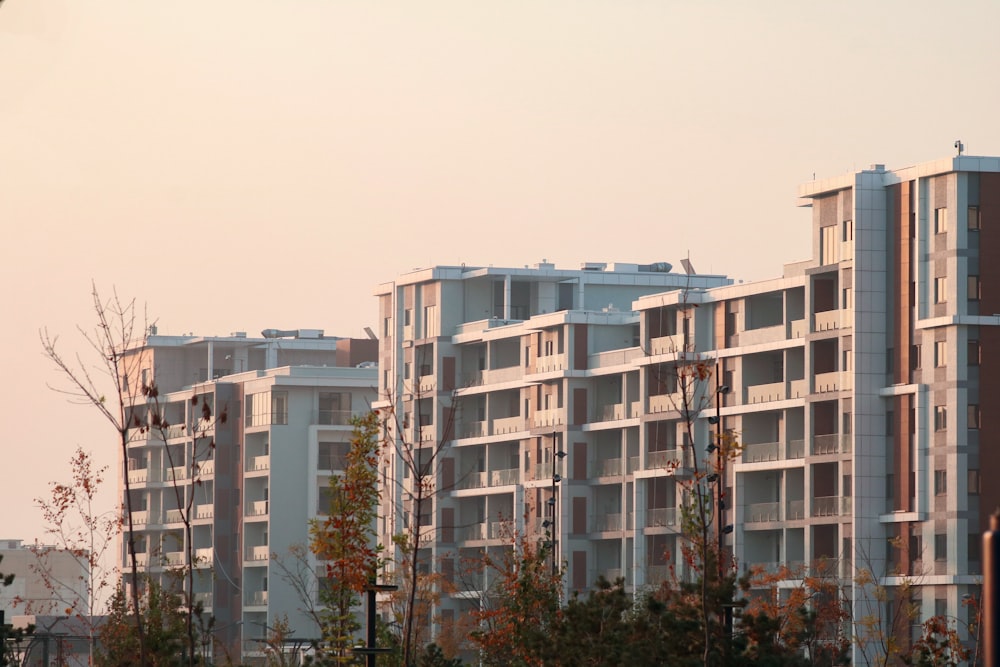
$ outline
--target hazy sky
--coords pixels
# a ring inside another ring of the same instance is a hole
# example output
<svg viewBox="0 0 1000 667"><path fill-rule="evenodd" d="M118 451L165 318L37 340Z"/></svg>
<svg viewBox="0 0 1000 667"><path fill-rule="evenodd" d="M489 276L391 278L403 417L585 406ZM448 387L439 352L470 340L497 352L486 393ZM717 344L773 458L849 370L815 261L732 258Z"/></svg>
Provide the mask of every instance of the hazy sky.
<svg viewBox="0 0 1000 667"><path fill-rule="evenodd" d="M883 161L891 168L950 155L957 138L974 154L1000 154L999 2L886 2L512 1L417 2L302 0L6 0L0 8L0 270L3 310L0 410L4 433L0 496L0 538L36 538L42 533L32 501L53 479L67 479L69 454L79 444L114 466L114 434L88 409L74 406L45 388L57 378L39 352L38 329L61 332L67 353L76 350L75 325L91 323L90 281L143 301L163 333L223 334L267 328L323 328L330 334L360 336L376 320L372 287L414 267L453 263L523 265L547 259L571 268L585 261L674 262L689 252L696 269L750 280L780 275L781 263L808 258L808 213L794 207L798 183Z"/></svg>

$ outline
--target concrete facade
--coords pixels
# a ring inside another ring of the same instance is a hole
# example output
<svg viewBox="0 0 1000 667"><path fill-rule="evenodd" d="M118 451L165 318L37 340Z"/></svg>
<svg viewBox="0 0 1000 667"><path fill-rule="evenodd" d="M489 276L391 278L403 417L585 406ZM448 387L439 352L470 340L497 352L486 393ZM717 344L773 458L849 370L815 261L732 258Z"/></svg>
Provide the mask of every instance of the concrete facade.
<svg viewBox="0 0 1000 667"><path fill-rule="evenodd" d="M126 364L132 376L127 380L137 396L134 409L141 422L148 422L148 410L157 406L170 424L165 428L134 428L129 435L127 464L140 569L168 583L171 570L187 565L185 533L179 509L190 505L195 575L194 596L215 619L214 635L231 656L260 657L260 641L277 620L287 617L296 639L316 638L319 631L305 611L317 600L304 600L278 564L283 561L293 572L299 566L289 552L297 545L308 545L309 521L326 513L329 476L340 469L352 435L351 416L367 412L376 395L375 341L327 338L316 330L267 331L261 339L238 334L223 337L149 335L145 347L132 350ZM315 595L318 564L310 555L303 564L310 599ZM131 563L124 545L120 552L124 583L128 586ZM145 397L135 388L155 381L159 396ZM205 404L211 409L211 419L203 419Z"/></svg>

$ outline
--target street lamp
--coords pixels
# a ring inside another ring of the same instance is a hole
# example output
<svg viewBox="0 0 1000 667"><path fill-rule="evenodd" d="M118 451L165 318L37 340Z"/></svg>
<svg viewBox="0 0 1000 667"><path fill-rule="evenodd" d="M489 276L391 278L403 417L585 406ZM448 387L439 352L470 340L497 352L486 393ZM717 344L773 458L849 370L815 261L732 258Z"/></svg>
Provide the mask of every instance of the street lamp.
<svg viewBox="0 0 1000 667"><path fill-rule="evenodd" d="M557 549L558 540L557 523L557 485L562 479L561 475L557 472L557 462L566 456L566 452L557 449L557 432L553 431L551 435L552 439L552 461L551 495L547 502L550 509L551 546L552 572L555 576L558 572ZM546 527L546 522L542 524Z"/></svg>

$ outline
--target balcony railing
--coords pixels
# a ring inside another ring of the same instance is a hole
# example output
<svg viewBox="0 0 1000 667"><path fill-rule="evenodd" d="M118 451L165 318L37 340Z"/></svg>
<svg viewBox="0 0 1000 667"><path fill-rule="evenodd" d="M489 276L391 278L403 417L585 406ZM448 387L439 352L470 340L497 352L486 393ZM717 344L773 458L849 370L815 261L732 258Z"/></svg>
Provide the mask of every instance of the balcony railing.
<svg viewBox="0 0 1000 667"><path fill-rule="evenodd" d="M795 339L804 337L806 333L806 323L804 319L789 321L788 339Z"/></svg>
<svg viewBox="0 0 1000 667"><path fill-rule="evenodd" d="M519 484L519 469L506 469L504 470L495 470L490 472L490 486L504 486Z"/></svg>
<svg viewBox="0 0 1000 667"><path fill-rule="evenodd" d="M534 365L532 373L544 373L562 370L567 367L566 354L553 354L555 355L542 356L538 357Z"/></svg>
<svg viewBox="0 0 1000 667"><path fill-rule="evenodd" d="M269 560L270 554L269 546L265 545L261 545L257 546L251 546L246 549L245 559L248 561L262 561Z"/></svg>
<svg viewBox="0 0 1000 667"><path fill-rule="evenodd" d="M206 519L213 518L214 514L214 505L210 504L195 505L195 519Z"/></svg>
<svg viewBox="0 0 1000 667"><path fill-rule="evenodd" d="M842 373L838 371L823 373L817 373L814 377L814 391L817 393L824 393L850 389L850 381L851 377L849 373Z"/></svg>
<svg viewBox="0 0 1000 667"><path fill-rule="evenodd" d="M207 459L209 460L199 461L199 475L204 476L214 475L215 471L215 459Z"/></svg>
<svg viewBox="0 0 1000 667"><path fill-rule="evenodd" d="M786 509L785 520L801 520L805 518L805 501L800 499L798 500L789 500L786 504Z"/></svg>
<svg viewBox="0 0 1000 667"><path fill-rule="evenodd" d="M172 566L182 565L185 561L184 552L164 552L164 560L167 565Z"/></svg>
<svg viewBox="0 0 1000 667"><path fill-rule="evenodd" d="M553 467L551 462L542 462L535 465L535 480L552 478Z"/></svg>
<svg viewBox="0 0 1000 667"><path fill-rule="evenodd" d="M595 411L593 422L604 422L625 419L625 403L598 406Z"/></svg>
<svg viewBox="0 0 1000 667"><path fill-rule="evenodd" d="M252 591L248 593L246 603L249 606L266 606L268 603L268 591ZM257 650L261 650L259 646Z"/></svg>
<svg viewBox="0 0 1000 667"><path fill-rule="evenodd" d="M849 434L822 434L813 436L812 455L825 455L841 453L849 453L851 449L851 438Z"/></svg>
<svg viewBox="0 0 1000 667"><path fill-rule="evenodd" d="M677 521L677 508L652 508L647 510L646 515L646 527L671 527L676 525Z"/></svg>
<svg viewBox="0 0 1000 667"><path fill-rule="evenodd" d="M209 565L213 563L214 557L214 550L211 548L201 548L199 549L195 549L195 557L197 565Z"/></svg>
<svg viewBox="0 0 1000 667"><path fill-rule="evenodd" d="M166 468L164 478L166 482L182 481L186 479L187 473L185 467L181 466L176 466L178 467Z"/></svg>
<svg viewBox="0 0 1000 667"><path fill-rule="evenodd" d="M316 418L314 423L318 425L326 425L347 426L351 425L354 414L351 410L329 410L321 409L316 412Z"/></svg>
<svg viewBox="0 0 1000 667"><path fill-rule="evenodd" d="M828 311L818 312L813 315L813 331L820 332L842 328L842 314L846 311L836 310L830 310Z"/></svg>
<svg viewBox="0 0 1000 667"><path fill-rule="evenodd" d="M746 505L744 513L744 522L749 524L754 523L774 522L783 520L781 514L782 502L766 502L764 503L755 503Z"/></svg>
<svg viewBox="0 0 1000 667"><path fill-rule="evenodd" d="M754 385L746 387L746 403L751 404L783 400L786 398L786 389L784 381L772 383Z"/></svg>
<svg viewBox="0 0 1000 667"><path fill-rule="evenodd" d="M683 410L684 405L683 400L684 396L680 393L672 393L668 394L649 395L649 413L658 413L676 410Z"/></svg>
<svg viewBox="0 0 1000 667"><path fill-rule="evenodd" d="M128 479L131 484L142 483L147 482L148 468L140 468L132 469L130 468L128 472Z"/></svg>
<svg viewBox="0 0 1000 667"><path fill-rule="evenodd" d="M168 509L165 513L165 523L178 523L182 522L182 511L179 509Z"/></svg>
<svg viewBox="0 0 1000 667"><path fill-rule="evenodd" d="M812 503L812 517L845 516L850 515L851 509L851 498L840 496L827 496L823 497L814 497Z"/></svg>
<svg viewBox="0 0 1000 667"><path fill-rule="evenodd" d="M805 439L793 439L789 441L788 448L788 459L800 459L804 458L805 452Z"/></svg>
<svg viewBox="0 0 1000 667"><path fill-rule="evenodd" d="M546 410L539 410L535 412L532 418L532 426L536 427L557 426L565 423L565 410L559 408Z"/></svg>
<svg viewBox="0 0 1000 667"><path fill-rule="evenodd" d="M591 476L597 477L612 476L617 476L622 474L623 459L619 458L597 460L593 463Z"/></svg>
<svg viewBox="0 0 1000 667"><path fill-rule="evenodd" d="M618 350L614 350L591 354L588 358L588 368L593 369L618 366L628 364L633 360L642 356L642 349L637 347Z"/></svg>
<svg viewBox="0 0 1000 667"><path fill-rule="evenodd" d="M683 336L679 334L668 336L664 336L650 339L650 354L653 355L677 353L683 351Z"/></svg>
<svg viewBox="0 0 1000 667"><path fill-rule="evenodd" d="M457 488L462 489L477 489L486 487L486 473L471 471L463 474L458 481Z"/></svg>
<svg viewBox="0 0 1000 667"><path fill-rule="evenodd" d="M602 576L610 583L614 583L618 579L623 577L623 570L620 568L609 568L597 571L597 575ZM593 577L596 582L597 576Z"/></svg>
<svg viewBox="0 0 1000 667"><path fill-rule="evenodd" d="M648 565L646 568L646 583L650 585L658 585L668 580L670 576L670 566L666 565Z"/></svg>
<svg viewBox="0 0 1000 667"><path fill-rule="evenodd" d="M669 467L682 467L688 458L681 450L674 449L663 450L647 452L645 469L649 470L654 469L661 469Z"/></svg>
<svg viewBox="0 0 1000 667"><path fill-rule="evenodd" d="M786 339L786 328L784 324L776 324L776 325L751 329L747 329L739 333L739 342L741 346L754 345L776 342Z"/></svg>
<svg viewBox="0 0 1000 667"><path fill-rule="evenodd" d="M489 433L488 422L484 421L474 421L460 424L457 430L460 438L465 438L482 437L490 434Z"/></svg>
<svg viewBox="0 0 1000 667"><path fill-rule="evenodd" d="M620 513L601 513L594 519L594 532L616 532L623 530L623 515Z"/></svg>
<svg viewBox="0 0 1000 667"><path fill-rule="evenodd" d="M194 595L194 600L196 604L199 603L201 604L203 608L208 608L212 607L213 603L213 592L195 592Z"/></svg>
<svg viewBox="0 0 1000 667"><path fill-rule="evenodd" d="M474 541L486 539L486 523L479 523L463 527L458 531L459 533L460 541Z"/></svg>
<svg viewBox="0 0 1000 667"><path fill-rule="evenodd" d="M263 516L268 514L268 500L262 500L260 501L252 501L247 505L246 516Z"/></svg>
<svg viewBox="0 0 1000 667"><path fill-rule="evenodd" d="M510 417L493 419L493 435L499 435L520 432L525 430L525 420L519 415Z"/></svg>
<svg viewBox="0 0 1000 667"><path fill-rule="evenodd" d="M780 459L781 442L771 442L769 443L764 443L744 444L742 460L745 463L753 463L775 461Z"/></svg>

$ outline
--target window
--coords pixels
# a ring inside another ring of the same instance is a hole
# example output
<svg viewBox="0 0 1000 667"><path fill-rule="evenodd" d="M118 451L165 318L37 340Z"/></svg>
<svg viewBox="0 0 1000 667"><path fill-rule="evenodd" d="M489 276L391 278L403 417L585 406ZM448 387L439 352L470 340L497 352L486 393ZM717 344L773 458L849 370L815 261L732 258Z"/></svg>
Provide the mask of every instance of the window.
<svg viewBox="0 0 1000 667"><path fill-rule="evenodd" d="M947 277L938 277L934 279L934 303L945 303L947 300Z"/></svg>
<svg viewBox="0 0 1000 667"><path fill-rule="evenodd" d="M384 325L383 329L384 333L383 332L384 337L390 337L392 332L391 331L391 318L387 316L384 320Z"/></svg>
<svg viewBox="0 0 1000 667"><path fill-rule="evenodd" d="M935 549L935 561L947 561L947 534L936 534L934 539Z"/></svg>
<svg viewBox="0 0 1000 667"><path fill-rule="evenodd" d="M842 309L852 309L854 304L853 301L853 295L852 288L844 288L842 291Z"/></svg>
<svg viewBox="0 0 1000 667"><path fill-rule="evenodd" d="M886 479L885 496L887 500L892 500L895 496L895 476L892 472L886 475Z"/></svg>
<svg viewBox="0 0 1000 667"><path fill-rule="evenodd" d="M973 339L968 341L968 366L976 366L980 365L981 353L981 347L978 340Z"/></svg>
<svg viewBox="0 0 1000 667"><path fill-rule="evenodd" d="M980 231L980 212L978 206L968 206L968 229L971 231Z"/></svg>
<svg viewBox="0 0 1000 667"><path fill-rule="evenodd" d="M971 495L979 495L981 486L980 473L979 469L969 469L967 475L967 492Z"/></svg>
<svg viewBox="0 0 1000 667"><path fill-rule="evenodd" d="M317 469L325 471L338 471L343 470L346 466L348 452L350 447L349 443L329 442L318 442L318 452Z"/></svg>
<svg viewBox="0 0 1000 667"><path fill-rule="evenodd" d="M893 410L886 410L885 433L886 436L893 436L895 431L894 426L895 415Z"/></svg>
<svg viewBox="0 0 1000 667"><path fill-rule="evenodd" d="M934 493L938 496L945 495L947 492L947 470L934 470Z"/></svg>
<svg viewBox="0 0 1000 667"><path fill-rule="evenodd" d="M947 346L946 341L935 341L934 365L936 367L941 367L946 365L947 351Z"/></svg>
<svg viewBox="0 0 1000 667"><path fill-rule="evenodd" d="M948 223L947 210L946 208L937 208L934 213L934 228L935 234L941 234L947 232Z"/></svg>
<svg viewBox="0 0 1000 667"><path fill-rule="evenodd" d="M968 299L972 301L976 301L980 300L981 292L981 283L978 275L968 275Z"/></svg>
<svg viewBox="0 0 1000 667"><path fill-rule="evenodd" d="M946 430L947 426L947 406L939 405L934 407L934 424L936 432Z"/></svg>
<svg viewBox="0 0 1000 667"><path fill-rule="evenodd" d="M921 367L920 362L920 356L921 346L918 344L911 346L910 355L910 370L916 370Z"/></svg>
<svg viewBox="0 0 1000 667"><path fill-rule="evenodd" d="M968 429L980 429L980 409L978 404L969 404L967 409Z"/></svg>
<svg viewBox="0 0 1000 667"><path fill-rule="evenodd" d="M404 368L403 379L408 381L411 377L411 372L412 362L404 362Z"/></svg>
<svg viewBox="0 0 1000 667"><path fill-rule="evenodd" d="M423 315L424 337L429 338L437 337L439 335L439 331L436 305L425 306Z"/></svg>
<svg viewBox="0 0 1000 667"><path fill-rule="evenodd" d="M271 425L284 425L288 423L288 396L287 392L271 392Z"/></svg>
<svg viewBox="0 0 1000 667"><path fill-rule="evenodd" d="M412 322L412 309L404 309L404 326L410 326Z"/></svg>
<svg viewBox="0 0 1000 667"><path fill-rule="evenodd" d="M844 242L853 241L853 220L845 220L842 224L842 241Z"/></svg>

